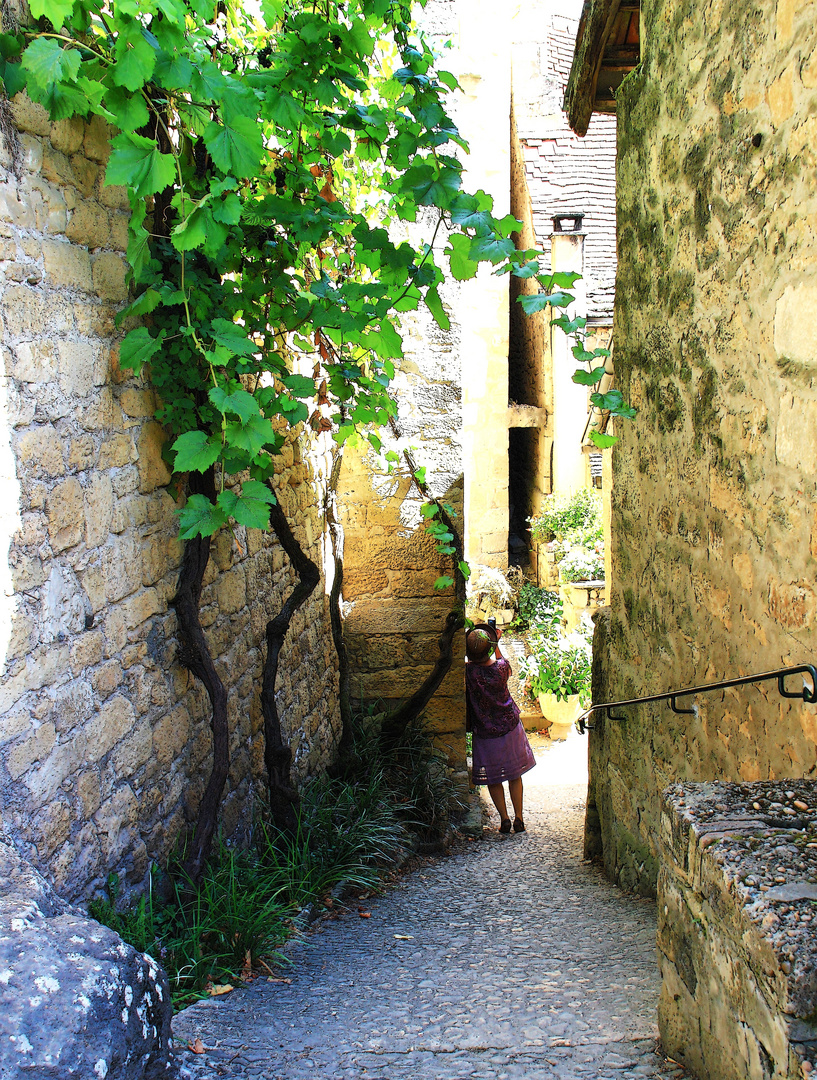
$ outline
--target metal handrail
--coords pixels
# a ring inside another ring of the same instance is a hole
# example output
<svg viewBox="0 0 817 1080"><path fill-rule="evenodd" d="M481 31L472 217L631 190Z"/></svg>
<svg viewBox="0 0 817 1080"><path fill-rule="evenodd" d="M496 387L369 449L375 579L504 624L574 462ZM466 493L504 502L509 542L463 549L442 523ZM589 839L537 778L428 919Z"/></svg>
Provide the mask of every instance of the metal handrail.
<svg viewBox="0 0 817 1080"><path fill-rule="evenodd" d="M608 720L624 721L627 717L612 714L612 709L633 705L669 700L671 708L675 713L697 715L697 705L690 709L679 708L676 703L678 698L776 679L779 692L783 697L803 700L808 703L817 703L817 668L813 665L809 664L779 669L739 678L675 690L660 694L593 705L579 716L576 721L579 730L582 734L594 726L587 724L587 719L595 712L604 711ZM786 690L784 684L785 677L797 673L809 674L812 684L810 689L804 679L802 692L791 692Z"/></svg>

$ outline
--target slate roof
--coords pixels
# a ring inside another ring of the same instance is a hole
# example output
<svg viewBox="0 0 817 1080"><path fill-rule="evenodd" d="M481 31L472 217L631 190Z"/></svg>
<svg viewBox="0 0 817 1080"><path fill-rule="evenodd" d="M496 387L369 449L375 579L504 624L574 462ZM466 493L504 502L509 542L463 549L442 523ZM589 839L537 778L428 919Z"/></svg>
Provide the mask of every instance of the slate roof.
<svg viewBox="0 0 817 1080"><path fill-rule="evenodd" d="M588 317L603 321L612 321L616 258L615 182L616 123L615 116L593 115L586 137L580 138L570 130L565 114L560 112L545 117L535 137L527 131L521 139L537 244L544 253L545 269L549 269L550 236L553 230L552 217L559 212L576 212L584 214L582 230L585 234L585 277L588 293ZM554 14L550 21L546 67L548 79L559 85L559 101L570 73L578 20Z"/></svg>

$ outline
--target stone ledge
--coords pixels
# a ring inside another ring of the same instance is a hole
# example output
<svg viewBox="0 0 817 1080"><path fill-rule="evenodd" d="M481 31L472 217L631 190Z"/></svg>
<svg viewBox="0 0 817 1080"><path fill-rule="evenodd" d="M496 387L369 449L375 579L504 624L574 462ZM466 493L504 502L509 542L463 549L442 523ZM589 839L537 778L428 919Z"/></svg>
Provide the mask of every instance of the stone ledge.
<svg viewBox="0 0 817 1080"><path fill-rule="evenodd" d="M778 782L678 784L664 792L661 829L663 864L658 885L658 956L663 978L658 1021L666 1053L683 1061L703 1080L792 1080L811 1075L817 1050L817 781L786 780Z"/></svg>

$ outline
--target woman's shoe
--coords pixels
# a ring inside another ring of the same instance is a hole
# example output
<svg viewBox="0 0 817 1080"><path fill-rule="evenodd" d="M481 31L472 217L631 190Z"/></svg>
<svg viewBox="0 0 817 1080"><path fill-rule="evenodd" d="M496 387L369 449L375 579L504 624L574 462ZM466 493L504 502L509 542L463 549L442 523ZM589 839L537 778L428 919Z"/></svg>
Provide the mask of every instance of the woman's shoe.
<svg viewBox="0 0 817 1080"><path fill-rule="evenodd" d="M510 819L503 819L499 828L499 832L503 834L510 834L512 825Z"/></svg>
<svg viewBox="0 0 817 1080"><path fill-rule="evenodd" d="M526 831L524 822L521 818L517 817L513 823L513 831L516 833L524 832Z"/></svg>

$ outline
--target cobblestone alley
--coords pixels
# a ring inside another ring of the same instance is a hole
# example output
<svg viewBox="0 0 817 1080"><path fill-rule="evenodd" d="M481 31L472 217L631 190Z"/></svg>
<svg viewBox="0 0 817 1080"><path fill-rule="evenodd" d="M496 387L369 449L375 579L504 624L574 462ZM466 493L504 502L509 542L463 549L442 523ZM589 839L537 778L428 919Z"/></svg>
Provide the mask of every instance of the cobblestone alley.
<svg viewBox="0 0 817 1080"><path fill-rule="evenodd" d="M453 1080L460 1077L542 1080L653 1078L675 1080L687 1074L656 1051L658 977L654 958L655 904L622 893L582 859L586 740L575 734L564 745L538 741L536 768L525 777L527 834L498 836L495 817L483 841L410 875L386 895L366 903L372 917L361 919L355 908L296 947L290 985L261 980L224 998L200 1003L177 1017L175 1031L185 1042L201 1038L205 1054L182 1053L181 1078L248 1077L281 1080L364 1078L371 1080Z"/></svg>

